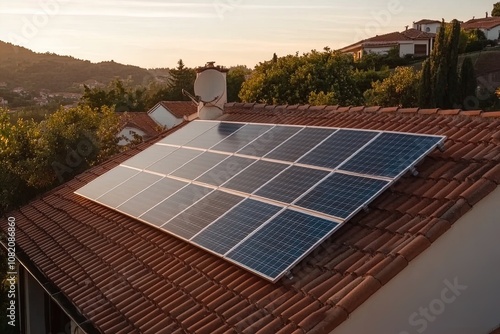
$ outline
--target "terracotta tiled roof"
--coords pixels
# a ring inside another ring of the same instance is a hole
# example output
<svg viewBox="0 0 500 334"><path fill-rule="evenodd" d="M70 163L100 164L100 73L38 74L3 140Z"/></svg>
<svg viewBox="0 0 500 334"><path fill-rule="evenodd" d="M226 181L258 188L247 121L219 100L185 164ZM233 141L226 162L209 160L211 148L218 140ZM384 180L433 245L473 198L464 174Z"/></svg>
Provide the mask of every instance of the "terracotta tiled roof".
<svg viewBox="0 0 500 334"><path fill-rule="evenodd" d="M357 215L292 270L293 279L285 278L272 284L232 264L152 227L74 194L77 189L148 146L150 141L84 173L26 206L8 215L16 217L18 245L40 272L64 294L99 331L107 333L185 333L327 333L346 320L350 313L401 271L478 202L497 187L500 181L500 113L438 109L318 106L273 106L249 104L229 104L220 120L266 123L294 124L399 131L443 135L448 136L443 153L436 149L418 166L419 176L405 176L370 205L370 210ZM0 227L6 231L6 219L1 219Z"/></svg>
<svg viewBox="0 0 500 334"><path fill-rule="evenodd" d="M460 26L464 29L491 29L496 27L500 25L500 17L487 17L489 18L472 19L464 23Z"/></svg>
<svg viewBox="0 0 500 334"><path fill-rule="evenodd" d="M429 39L435 37L435 34L431 33L424 32L416 29L411 28L400 32L393 32L385 34L372 37L342 48L341 51L346 51L354 47L369 46L381 44L386 45L391 45L408 41Z"/></svg>
<svg viewBox="0 0 500 334"><path fill-rule="evenodd" d="M197 111L197 107L193 102L189 101L161 101L160 104L168 110L177 118L184 118L184 116L189 116L196 113Z"/></svg>
<svg viewBox="0 0 500 334"><path fill-rule="evenodd" d="M127 126L134 127L143 131L147 134L145 139L148 139L154 137L158 135L162 132L162 128L145 112L127 112L123 113L119 113L121 117L120 118L120 123L122 128L125 128Z"/></svg>
<svg viewBox="0 0 500 334"><path fill-rule="evenodd" d="M437 20L425 19L421 19L423 20L420 20L416 22L413 23L416 24L428 24L437 23L441 23L441 21Z"/></svg>

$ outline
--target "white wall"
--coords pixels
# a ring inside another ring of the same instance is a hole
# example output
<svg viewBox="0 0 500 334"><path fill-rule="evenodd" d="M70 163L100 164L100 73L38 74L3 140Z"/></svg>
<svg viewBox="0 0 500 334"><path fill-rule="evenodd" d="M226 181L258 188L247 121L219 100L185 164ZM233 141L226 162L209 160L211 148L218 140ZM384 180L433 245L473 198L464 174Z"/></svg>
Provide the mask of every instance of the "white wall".
<svg viewBox="0 0 500 334"><path fill-rule="evenodd" d="M403 57L408 54L414 54L414 45L413 43L409 44L405 43L406 44L400 44L400 57Z"/></svg>
<svg viewBox="0 0 500 334"><path fill-rule="evenodd" d="M487 39L494 40L495 40L499 39L500 25L489 30L484 29L480 29L485 33Z"/></svg>
<svg viewBox="0 0 500 334"><path fill-rule="evenodd" d="M158 124L167 129L169 129L181 123L182 123L183 119L181 118L177 118L173 115L165 108L162 105L158 104L153 109L148 112L149 116Z"/></svg>
<svg viewBox="0 0 500 334"><path fill-rule="evenodd" d="M387 54L393 47L368 47L363 50L367 53L383 54Z"/></svg>
<svg viewBox="0 0 500 334"><path fill-rule="evenodd" d="M435 334L486 334L500 325L500 204L500 188L497 189L477 204L426 250L409 264L404 270L379 290L351 314L350 318L338 327L333 333L338 334L367 333L378 334L412 334L416 333ZM455 285L454 291L448 287Z"/></svg>

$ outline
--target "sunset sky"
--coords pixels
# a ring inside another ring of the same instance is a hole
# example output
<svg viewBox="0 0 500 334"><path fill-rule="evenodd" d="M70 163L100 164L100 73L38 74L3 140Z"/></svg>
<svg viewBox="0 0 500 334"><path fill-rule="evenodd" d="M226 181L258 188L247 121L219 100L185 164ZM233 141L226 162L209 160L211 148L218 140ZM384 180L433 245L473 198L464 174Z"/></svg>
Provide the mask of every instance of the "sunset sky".
<svg viewBox="0 0 500 334"><path fill-rule="evenodd" d="M214 60L219 64L228 66L242 64L252 67L259 62L270 58L274 52L280 55L306 52L315 49L321 50L326 46L337 49L365 38L384 33L404 30L406 25L424 18L450 20L454 18L465 21L474 17L484 17L486 11L490 13L495 1L477 0L456 1L448 0L422 0L418 1L398 0L338 0L290 0L286 1L270 0L191 0L187 1L151 0L18 0L0 2L0 40L24 46L38 52L51 52L96 62L108 60L150 68L159 67L174 67L181 57L189 68L202 65L207 61Z"/></svg>

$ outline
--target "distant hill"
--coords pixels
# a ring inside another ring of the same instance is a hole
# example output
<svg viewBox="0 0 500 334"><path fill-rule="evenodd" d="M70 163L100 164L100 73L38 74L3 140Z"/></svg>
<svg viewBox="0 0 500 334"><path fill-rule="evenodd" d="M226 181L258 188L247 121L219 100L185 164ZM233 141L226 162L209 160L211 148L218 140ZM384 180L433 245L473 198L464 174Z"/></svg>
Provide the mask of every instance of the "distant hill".
<svg viewBox="0 0 500 334"><path fill-rule="evenodd" d="M111 61L96 63L67 56L61 56L51 53L36 53L26 48L0 41L0 84L9 90L19 87L32 91L48 90L52 92L80 92L82 83L95 84L106 84L114 78L131 79L134 84L146 84L155 78L164 79L168 74L168 69L157 69L149 71L146 69L135 66L121 64Z"/></svg>

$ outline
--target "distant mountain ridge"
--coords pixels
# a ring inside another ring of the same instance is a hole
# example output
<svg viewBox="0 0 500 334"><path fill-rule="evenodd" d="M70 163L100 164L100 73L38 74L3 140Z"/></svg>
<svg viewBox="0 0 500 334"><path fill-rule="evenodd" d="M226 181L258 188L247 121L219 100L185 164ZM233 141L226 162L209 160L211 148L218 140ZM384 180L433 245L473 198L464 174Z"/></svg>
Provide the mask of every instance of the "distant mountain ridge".
<svg viewBox="0 0 500 334"><path fill-rule="evenodd" d="M156 69L151 71L137 66L125 65L111 61L92 63L90 61L77 59L70 56L62 56L52 53L36 53L26 48L0 41L0 85L10 90L19 87L32 91L48 90L52 92L80 92L82 84L106 84L115 78L130 79L134 85L146 84L159 76L165 78L168 74L168 69Z"/></svg>

